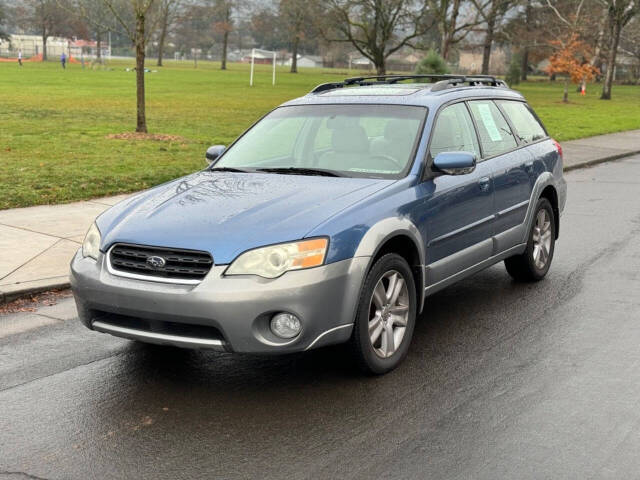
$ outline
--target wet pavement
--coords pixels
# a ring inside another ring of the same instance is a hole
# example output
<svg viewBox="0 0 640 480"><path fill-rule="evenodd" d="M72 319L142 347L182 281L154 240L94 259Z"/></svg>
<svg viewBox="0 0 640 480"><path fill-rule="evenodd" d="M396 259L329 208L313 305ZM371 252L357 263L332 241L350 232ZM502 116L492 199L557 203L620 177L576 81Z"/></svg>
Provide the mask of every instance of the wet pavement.
<svg viewBox="0 0 640 480"><path fill-rule="evenodd" d="M568 173L569 197L550 275L539 284L514 284L500 264L430 297L418 323L407 361L397 370L383 377L362 377L340 347L283 357L254 357L147 346L84 330L75 319L70 298L32 312L0 315L0 478L90 479L157 478L374 478L379 479L448 478L519 478L640 478L640 156Z"/></svg>

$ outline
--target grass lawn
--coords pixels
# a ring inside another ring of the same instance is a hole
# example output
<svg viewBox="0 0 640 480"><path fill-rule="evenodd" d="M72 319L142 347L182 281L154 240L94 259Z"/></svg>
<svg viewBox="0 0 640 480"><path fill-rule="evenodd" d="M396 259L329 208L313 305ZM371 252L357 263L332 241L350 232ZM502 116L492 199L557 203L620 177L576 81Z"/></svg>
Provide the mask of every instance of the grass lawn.
<svg viewBox="0 0 640 480"><path fill-rule="evenodd" d="M82 70L79 65L70 65L64 72L56 62L41 64L26 62L23 68L11 63L0 63L0 209L41 204L57 203L140 190L204 167L204 152L209 145L229 143L259 117L283 101L307 93L315 84L345 78L347 71L307 69L296 75L288 74L285 68L278 72L277 85L272 87L269 66L259 66L254 88L248 88L248 66L232 64L227 72L220 71L216 63L200 62L196 70L190 62L178 63L168 61L167 66L147 75L147 119L150 132L181 137L170 141L112 139L109 135L134 131L135 125L135 74L124 70L134 62L113 62L110 70ZM554 137L561 141L604 133L640 128L640 87L614 87L612 102L598 101L599 86L591 85L585 98L572 93L569 105L562 104L562 83L535 82L522 84L518 87L527 97Z"/></svg>

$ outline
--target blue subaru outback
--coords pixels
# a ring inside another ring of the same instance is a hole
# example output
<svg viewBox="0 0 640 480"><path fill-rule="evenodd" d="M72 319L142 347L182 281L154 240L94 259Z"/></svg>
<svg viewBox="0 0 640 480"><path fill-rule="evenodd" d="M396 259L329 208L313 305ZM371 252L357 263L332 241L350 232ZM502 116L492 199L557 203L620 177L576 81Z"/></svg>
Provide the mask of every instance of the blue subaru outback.
<svg viewBox="0 0 640 480"><path fill-rule="evenodd" d="M359 365L370 373L384 373L396 367L408 353L417 314L428 307L427 296L502 260L508 273L518 281L540 281L550 268L566 196L561 146L550 137L523 97L497 78L482 76L386 76L354 78L318 86L306 96L287 102L266 115L228 147L214 146L207 151L208 168L133 196L99 216L71 264L71 281L81 321L90 329L145 342L237 352L277 354L348 342Z"/></svg>

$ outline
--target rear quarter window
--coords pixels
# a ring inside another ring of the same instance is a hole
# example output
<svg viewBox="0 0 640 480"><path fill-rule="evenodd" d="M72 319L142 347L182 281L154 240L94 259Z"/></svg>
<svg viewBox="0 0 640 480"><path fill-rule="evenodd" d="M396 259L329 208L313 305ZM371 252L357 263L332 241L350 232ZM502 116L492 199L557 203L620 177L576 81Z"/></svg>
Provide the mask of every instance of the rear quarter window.
<svg viewBox="0 0 640 480"><path fill-rule="evenodd" d="M522 102L512 101L497 101L515 128L516 133L521 140L526 143L531 143L546 138L546 132L532 112L529 106Z"/></svg>

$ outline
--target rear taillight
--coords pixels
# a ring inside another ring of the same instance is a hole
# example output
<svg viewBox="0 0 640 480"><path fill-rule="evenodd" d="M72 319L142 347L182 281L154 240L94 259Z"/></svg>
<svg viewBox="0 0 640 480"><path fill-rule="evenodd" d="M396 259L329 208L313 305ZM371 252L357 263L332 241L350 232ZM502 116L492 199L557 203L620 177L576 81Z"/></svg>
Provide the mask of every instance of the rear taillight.
<svg viewBox="0 0 640 480"><path fill-rule="evenodd" d="M563 150L561 145L557 141L552 139L553 142L557 150L560 157L563 157Z"/></svg>

